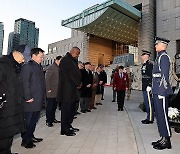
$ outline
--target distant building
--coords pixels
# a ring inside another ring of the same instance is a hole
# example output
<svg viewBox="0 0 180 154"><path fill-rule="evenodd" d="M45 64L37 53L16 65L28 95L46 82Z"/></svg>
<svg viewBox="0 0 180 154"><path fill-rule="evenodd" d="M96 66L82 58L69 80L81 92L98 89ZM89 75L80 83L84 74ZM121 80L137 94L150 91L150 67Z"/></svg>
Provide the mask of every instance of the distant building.
<svg viewBox="0 0 180 154"><path fill-rule="evenodd" d="M8 52L13 50L19 45L26 44L31 48L33 48L38 47L39 33L39 29L35 27L35 22L31 21L21 18L16 20L15 21L14 28L14 32L9 35L10 38L9 39L10 43L8 47ZM13 34L13 38L12 36Z"/></svg>
<svg viewBox="0 0 180 154"><path fill-rule="evenodd" d="M0 54L1 56L3 51L3 47L4 33L4 25L1 21L0 23Z"/></svg>
<svg viewBox="0 0 180 154"><path fill-rule="evenodd" d="M82 32L74 30L72 30L71 33L71 38L70 38L56 42L53 43L48 45L48 52L47 56L46 54L42 63L44 66L49 65L53 63L55 58L59 55L63 56L74 46L76 46L80 48L81 52L79 59L82 60L86 58L88 56L86 55L82 54L87 52L82 52L86 50L85 47L87 46L86 43L87 43L85 39L85 34Z"/></svg>
<svg viewBox="0 0 180 154"><path fill-rule="evenodd" d="M12 33L9 33L8 42L8 47L7 56L11 51L12 53L13 45L14 32L10 32Z"/></svg>

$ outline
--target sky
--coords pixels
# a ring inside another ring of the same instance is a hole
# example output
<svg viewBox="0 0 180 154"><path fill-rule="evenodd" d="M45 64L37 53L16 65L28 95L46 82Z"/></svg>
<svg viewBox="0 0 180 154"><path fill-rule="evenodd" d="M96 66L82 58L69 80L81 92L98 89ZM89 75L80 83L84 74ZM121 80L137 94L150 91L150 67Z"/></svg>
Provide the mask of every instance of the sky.
<svg viewBox="0 0 180 154"><path fill-rule="evenodd" d="M62 40L70 37L71 35L71 29L61 26L61 20L64 20L77 14L82 12L84 10L96 4L100 4L106 1L107 0L0 0L0 22L4 22L4 37L3 54L7 54L8 41L8 37L9 33L14 31L14 21L17 19L22 18L35 22L37 28L39 28L39 47L46 51L47 54L48 44Z"/></svg>

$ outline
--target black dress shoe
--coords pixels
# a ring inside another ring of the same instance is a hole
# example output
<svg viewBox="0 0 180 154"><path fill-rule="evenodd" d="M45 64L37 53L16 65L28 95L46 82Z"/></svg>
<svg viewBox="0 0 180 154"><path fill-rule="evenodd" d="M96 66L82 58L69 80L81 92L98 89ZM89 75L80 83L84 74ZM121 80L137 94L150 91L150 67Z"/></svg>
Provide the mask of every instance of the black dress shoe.
<svg viewBox="0 0 180 154"><path fill-rule="evenodd" d="M77 117L75 115L73 119L76 119Z"/></svg>
<svg viewBox="0 0 180 154"><path fill-rule="evenodd" d="M143 125L144 124L153 124L153 121L150 121L146 119L141 121Z"/></svg>
<svg viewBox="0 0 180 154"><path fill-rule="evenodd" d="M37 146L32 142L28 144L27 144L23 142L22 141L21 146L27 148L28 149L29 148L33 148Z"/></svg>
<svg viewBox="0 0 180 154"><path fill-rule="evenodd" d="M71 127L70 130L74 132L78 132L80 130L77 128Z"/></svg>
<svg viewBox="0 0 180 154"><path fill-rule="evenodd" d="M54 119L53 123L61 123L61 121Z"/></svg>
<svg viewBox="0 0 180 154"><path fill-rule="evenodd" d="M115 100L112 100L112 102L115 102Z"/></svg>
<svg viewBox="0 0 180 154"><path fill-rule="evenodd" d="M162 141L163 137L160 137L162 138L157 141L151 143L152 146L153 144L153 146L157 144Z"/></svg>
<svg viewBox="0 0 180 154"><path fill-rule="evenodd" d="M91 110L89 109L85 110L88 112L91 112Z"/></svg>
<svg viewBox="0 0 180 154"><path fill-rule="evenodd" d="M75 136L76 134L72 131L68 130L70 131L61 131L61 135L71 136Z"/></svg>
<svg viewBox="0 0 180 154"><path fill-rule="evenodd" d="M124 111L123 107L121 110L122 111Z"/></svg>
<svg viewBox="0 0 180 154"><path fill-rule="evenodd" d="M81 110L82 113L86 113L86 110Z"/></svg>
<svg viewBox="0 0 180 154"><path fill-rule="evenodd" d="M170 137L163 137L163 139L158 143L153 146L154 149L160 150L167 149L171 149L172 148L171 144Z"/></svg>
<svg viewBox="0 0 180 154"><path fill-rule="evenodd" d="M76 115L82 114L80 112L76 112Z"/></svg>
<svg viewBox="0 0 180 154"><path fill-rule="evenodd" d="M55 126L51 123L47 123L45 124L49 127L52 127Z"/></svg>
<svg viewBox="0 0 180 154"><path fill-rule="evenodd" d="M120 111L120 109L117 110Z"/></svg>
<svg viewBox="0 0 180 154"><path fill-rule="evenodd" d="M98 109L95 107L91 108L94 109Z"/></svg>
<svg viewBox="0 0 180 154"><path fill-rule="evenodd" d="M102 103L98 103L98 105L102 105Z"/></svg>
<svg viewBox="0 0 180 154"><path fill-rule="evenodd" d="M101 100L104 100L104 98L101 98Z"/></svg>
<svg viewBox="0 0 180 154"><path fill-rule="evenodd" d="M43 141L43 139L41 138L37 138L33 137L32 140L33 143L35 143Z"/></svg>

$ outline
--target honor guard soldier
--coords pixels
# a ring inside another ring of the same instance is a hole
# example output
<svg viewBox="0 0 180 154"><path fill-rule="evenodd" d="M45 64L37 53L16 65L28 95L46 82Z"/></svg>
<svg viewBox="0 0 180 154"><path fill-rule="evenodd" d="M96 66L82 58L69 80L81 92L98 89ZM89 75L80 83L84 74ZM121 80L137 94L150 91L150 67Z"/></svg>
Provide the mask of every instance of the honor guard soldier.
<svg viewBox="0 0 180 154"><path fill-rule="evenodd" d="M168 120L168 96L172 94L172 90L169 81L170 62L170 58L167 54L166 51L168 44L170 41L166 39L162 38L156 37L155 42L155 46L157 54L157 55L153 69L153 82L152 90L154 103L158 129L161 139L155 142L152 142L153 148L155 149L162 150L168 148L166 149L170 149L172 148L171 145L170 136L171 138L171 132Z"/></svg>
<svg viewBox="0 0 180 154"><path fill-rule="evenodd" d="M142 53L141 57L143 61L143 64L141 68L142 78L142 89L143 93L144 103L146 110L147 114L147 118L146 119L141 121L143 125L144 124L152 124L154 120L154 106L152 100L152 95L150 94L152 87L151 89L152 85L152 74L153 64L149 59L151 52L143 50L142 49Z"/></svg>

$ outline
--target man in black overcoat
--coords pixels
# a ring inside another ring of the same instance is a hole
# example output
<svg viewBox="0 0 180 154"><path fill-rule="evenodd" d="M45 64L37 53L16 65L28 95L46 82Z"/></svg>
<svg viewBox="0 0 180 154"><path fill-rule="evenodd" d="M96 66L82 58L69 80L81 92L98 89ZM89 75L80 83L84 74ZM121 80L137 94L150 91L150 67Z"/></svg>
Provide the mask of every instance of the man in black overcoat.
<svg viewBox="0 0 180 154"><path fill-rule="evenodd" d="M32 49L30 55L31 53L32 60L28 61L27 63L23 65L21 72L21 79L23 87L24 107L24 111L26 127L26 132L22 134L22 142L21 146L25 147L26 148L32 148L37 146L33 143L40 142L44 139L40 138L36 138L34 135L35 128L40 116L40 111L42 110L43 104L45 101L46 96L45 79L43 71L41 64L44 54L44 51L40 48L34 48L35 49Z"/></svg>
<svg viewBox="0 0 180 154"><path fill-rule="evenodd" d="M59 67L60 71L59 78L59 85L58 94L57 99L58 97L58 102L61 102L61 135L74 136L76 131L79 131L79 129L73 128L72 125L73 120L76 110L76 101L78 100L77 91L77 90L81 83L81 78L80 71L78 67L78 58L80 53L80 49L77 47L73 47L62 59Z"/></svg>
<svg viewBox="0 0 180 154"><path fill-rule="evenodd" d="M22 97L22 91L21 87L20 78L21 65L25 60L24 52L25 48L24 47L21 51L19 48L12 52L7 56L2 56L0 59L0 154L11 154L11 148L13 140L13 136L17 134L25 131L25 126L23 114Z"/></svg>

